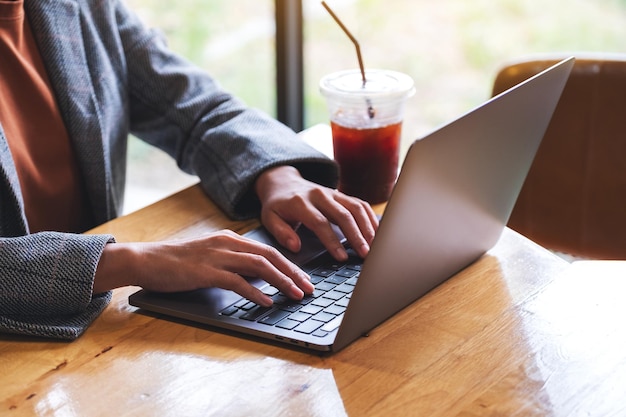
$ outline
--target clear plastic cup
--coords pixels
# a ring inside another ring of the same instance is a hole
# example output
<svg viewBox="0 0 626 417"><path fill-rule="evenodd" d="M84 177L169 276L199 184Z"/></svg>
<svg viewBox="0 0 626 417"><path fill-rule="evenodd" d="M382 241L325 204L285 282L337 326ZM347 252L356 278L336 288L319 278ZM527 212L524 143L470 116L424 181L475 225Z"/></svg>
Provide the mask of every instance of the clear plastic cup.
<svg viewBox="0 0 626 417"><path fill-rule="evenodd" d="M332 130L334 157L340 168L339 190L349 195L355 196L373 204L387 201L397 179L402 124L406 99L413 95L415 91L413 80L408 75L390 70L372 69L365 71L365 85L360 70L356 69L331 73L320 80L320 90L327 102Z"/></svg>

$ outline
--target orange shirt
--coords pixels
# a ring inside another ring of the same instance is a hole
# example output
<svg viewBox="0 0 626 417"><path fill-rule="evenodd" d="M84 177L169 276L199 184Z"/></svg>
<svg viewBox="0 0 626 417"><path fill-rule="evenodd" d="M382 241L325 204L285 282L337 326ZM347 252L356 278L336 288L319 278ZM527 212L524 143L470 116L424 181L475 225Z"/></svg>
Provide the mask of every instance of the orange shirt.
<svg viewBox="0 0 626 417"><path fill-rule="evenodd" d="M74 152L62 119L37 46L24 12L23 0L0 0L0 121L15 163L23 196L30 232L49 230L72 232L81 232L90 226L87 216L89 212Z"/></svg>

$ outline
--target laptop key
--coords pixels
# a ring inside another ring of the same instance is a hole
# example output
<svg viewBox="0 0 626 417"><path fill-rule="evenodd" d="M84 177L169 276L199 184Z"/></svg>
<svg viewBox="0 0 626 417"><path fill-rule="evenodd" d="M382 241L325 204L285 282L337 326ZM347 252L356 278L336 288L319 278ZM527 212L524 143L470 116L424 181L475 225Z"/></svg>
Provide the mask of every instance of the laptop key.
<svg viewBox="0 0 626 417"><path fill-rule="evenodd" d="M338 291L333 290L325 294L324 297L333 300L337 300L341 299L346 296L346 294Z"/></svg>
<svg viewBox="0 0 626 417"><path fill-rule="evenodd" d="M327 277L335 273L335 269L325 268L320 268L312 272L312 275L315 275L323 277Z"/></svg>
<svg viewBox="0 0 626 417"><path fill-rule="evenodd" d="M304 313L312 315L316 314L321 311L322 311L323 307L318 306L311 304L310 304L297 311L300 313Z"/></svg>
<svg viewBox="0 0 626 417"><path fill-rule="evenodd" d="M301 311L297 311L299 312L292 313L289 315L289 319L294 320L299 322L303 322L312 317L312 314L305 313Z"/></svg>
<svg viewBox="0 0 626 417"><path fill-rule="evenodd" d="M342 307L347 307L350 300L351 299L347 296L341 299L336 302L335 301L335 305Z"/></svg>
<svg viewBox="0 0 626 417"><path fill-rule="evenodd" d="M238 308L234 306L231 306L226 308L221 311L220 312L221 315L231 316L232 315L238 311L240 310Z"/></svg>
<svg viewBox="0 0 626 417"><path fill-rule="evenodd" d="M279 305L285 303L289 301L289 298L283 294L281 293L279 293L271 297L273 301L274 304L278 304Z"/></svg>
<svg viewBox="0 0 626 417"><path fill-rule="evenodd" d="M257 306L251 309L245 314L240 317L242 319L251 321L255 321L268 312L273 309L270 307L262 307L257 305Z"/></svg>
<svg viewBox="0 0 626 417"><path fill-rule="evenodd" d="M330 321L336 317L336 315L331 314L324 311L322 311L312 317L313 320L322 321L320 322L326 323Z"/></svg>
<svg viewBox="0 0 626 417"><path fill-rule="evenodd" d="M310 275L310 279L311 283L315 285L324 280L325 277L324 276L314 275Z"/></svg>
<svg viewBox="0 0 626 417"><path fill-rule="evenodd" d="M338 271L335 275L335 276L339 276L347 278L350 278L357 274L357 271L349 269L345 269Z"/></svg>
<svg viewBox="0 0 626 417"><path fill-rule="evenodd" d="M278 304L276 305L279 309L284 310L290 312L294 312L299 310L303 306L299 302L294 300L290 300L289 302L282 304Z"/></svg>
<svg viewBox="0 0 626 417"><path fill-rule="evenodd" d="M270 325L274 325L276 324L291 314L287 311L281 310L274 310L269 314L261 318L258 322L263 324Z"/></svg>
<svg viewBox="0 0 626 417"><path fill-rule="evenodd" d="M316 299L310 304L322 307L327 307L332 304L333 304L334 300L327 298L321 297Z"/></svg>
<svg viewBox="0 0 626 417"><path fill-rule="evenodd" d="M355 286L344 283L334 288L335 291L347 294L352 292L353 290L354 292L354 287Z"/></svg>
<svg viewBox="0 0 626 417"><path fill-rule="evenodd" d="M298 300L291 300L294 302L302 306L309 305L307 304L311 303L314 299L313 295L305 295L302 299Z"/></svg>
<svg viewBox="0 0 626 417"><path fill-rule="evenodd" d="M292 330L302 333L310 334L325 324L322 322L311 319L310 319L306 321L302 323L301 323Z"/></svg>
<svg viewBox="0 0 626 417"><path fill-rule="evenodd" d="M262 289L262 292L270 297L275 295L279 293L279 291L277 288L270 285L271 286L266 286L266 287Z"/></svg>
<svg viewBox="0 0 626 417"><path fill-rule="evenodd" d="M323 325L320 330L330 332L338 328L341 323L343 319L344 315L343 314L338 316L334 319Z"/></svg>
<svg viewBox="0 0 626 417"><path fill-rule="evenodd" d="M241 308L245 305L249 303L249 300L245 299L246 298L242 298L234 304L233 305L234 307Z"/></svg>
<svg viewBox="0 0 626 417"><path fill-rule="evenodd" d="M276 326L277 327L289 330L293 329L300 324L300 322L286 318L278 323Z"/></svg>
<svg viewBox="0 0 626 417"><path fill-rule="evenodd" d="M312 335L318 337L322 337L326 336L329 332L325 331L321 329L319 329L312 333Z"/></svg>
<svg viewBox="0 0 626 417"><path fill-rule="evenodd" d="M323 282L326 283L338 285L336 284L342 284L347 278L343 276L339 275L337 274L332 276L328 278Z"/></svg>
<svg viewBox="0 0 626 417"><path fill-rule="evenodd" d="M346 307L335 304L334 304L322 310L325 312L336 316L341 314L345 312L346 308Z"/></svg>
<svg viewBox="0 0 626 417"><path fill-rule="evenodd" d="M322 296L327 291L320 290L316 288L311 296L311 297L316 298L318 298Z"/></svg>
<svg viewBox="0 0 626 417"><path fill-rule="evenodd" d="M326 280L316 284L315 288L318 290L323 291L328 291L334 288L338 283L334 282L330 282L327 280Z"/></svg>
<svg viewBox="0 0 626 417"><path fill-rule="evenodd" d="M355 276L345 281L345 284L349 285L356 286L357 280L358 282L358 276Z"/></svg>
<svg viewBox="0 0 626 417"><path fill-rule="evenodd" d="M332 262L330 262L325 265L326 268L337 271L337 270L341 269L344 265L344 263Z"/></svg>

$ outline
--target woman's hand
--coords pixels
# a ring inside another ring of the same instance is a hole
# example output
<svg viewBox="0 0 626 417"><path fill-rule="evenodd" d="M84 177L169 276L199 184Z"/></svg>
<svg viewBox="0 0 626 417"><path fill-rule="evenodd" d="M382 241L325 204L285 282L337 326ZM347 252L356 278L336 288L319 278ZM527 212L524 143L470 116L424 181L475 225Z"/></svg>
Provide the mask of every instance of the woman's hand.
<svg viewBox="0 0 626 417"><path fill-rule="evenodd" d="M298 300L314 291L308 275L273 248L246 238L225 229L196 239L150 243L113 243L107 245L100 260L95 279L93 292L97 293L127 285L137 285L148 290L163 292L185 291L203 288L216 287L231 290L260 305L267 306L272 304L271 298L249 283L244 277L260 278L274 286L287 296Z"/></svg>
<svg viewBox="0 0 626 417"><path fill-rule="evenodd" d="M378 226L378 218L368 203L340 192L311 182L302 178L296 168L289 166L280 166L266 171L256 181L255 189L262 205L261 220L265 227L273 234L277 241L291 251L296 252L300 250L301 243L294 229L301 224L313 231L334 257L339 260L344 260L348 257L345 249L331 228L331 223L336 224L341 230L354 250L362 257L366 257Z"/></svg>

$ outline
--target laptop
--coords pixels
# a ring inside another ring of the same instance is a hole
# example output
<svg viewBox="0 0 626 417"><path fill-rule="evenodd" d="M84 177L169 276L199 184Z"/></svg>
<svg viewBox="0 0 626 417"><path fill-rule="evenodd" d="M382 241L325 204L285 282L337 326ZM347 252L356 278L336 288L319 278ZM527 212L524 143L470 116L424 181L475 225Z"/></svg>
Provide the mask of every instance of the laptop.
<svg viewBox="0 0 626 417"><path fill-rule="evenodd" d="M230 291L213 288L173 294L139 291L129 296L129 303L144 310L201 325L207 325L318 351L335 352L347 346L478 259L495 245L502 233L574 63L573 57L563 61L488 101L466 114L413 143L407 153L391 197L387 204L369 254L364 261L347 248L351 256L347 263L341 264L332 259L312 233L304 228L299 230L303 243L301 252L293 254L281 248L263 228L254 229L246 236L275 246L309 273L316 288L315 294L300 301L290 300L261 280L249 280L275 299L272 308L262 308Z"/></svg>

